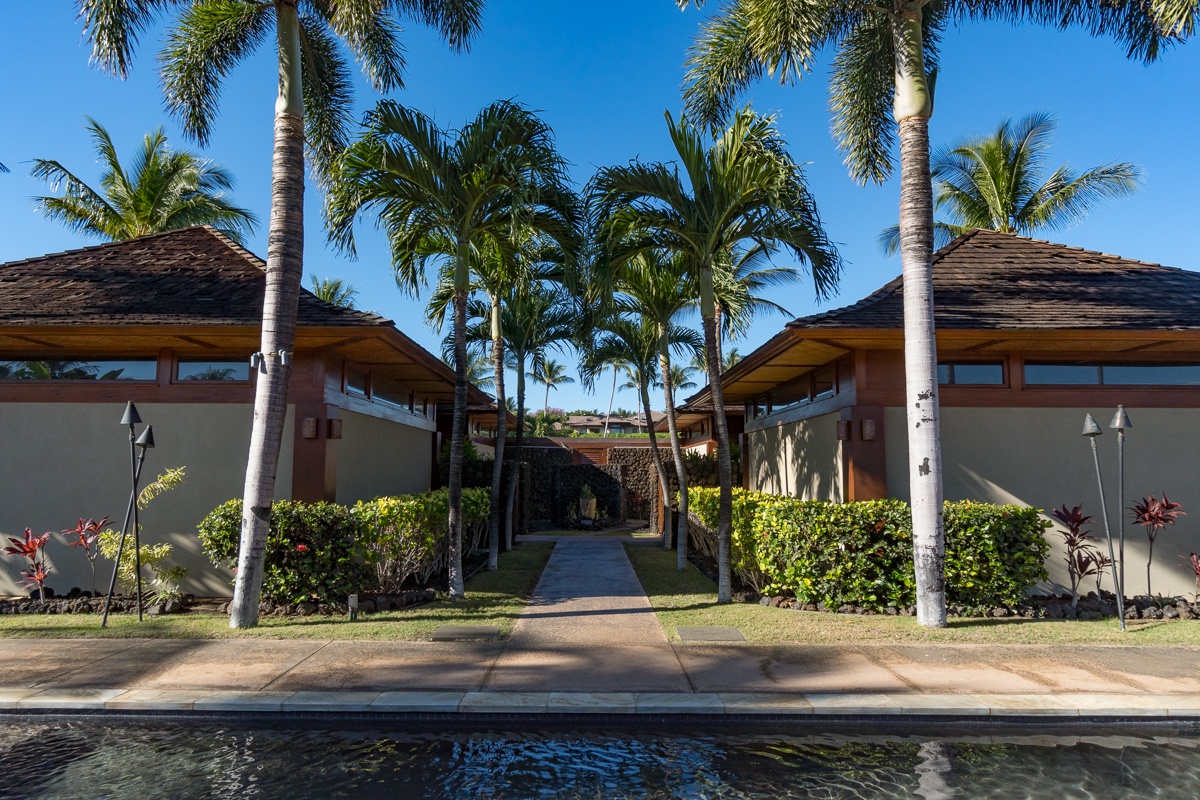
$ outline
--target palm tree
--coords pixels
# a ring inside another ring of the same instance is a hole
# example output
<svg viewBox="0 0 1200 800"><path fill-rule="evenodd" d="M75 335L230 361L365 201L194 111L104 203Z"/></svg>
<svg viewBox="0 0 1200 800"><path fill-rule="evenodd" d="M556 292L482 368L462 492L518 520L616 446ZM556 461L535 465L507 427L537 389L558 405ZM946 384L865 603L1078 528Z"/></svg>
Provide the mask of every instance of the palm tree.
<svg viewBox="0 0 1200 800"><path fill-rule="evenodd" d="M623 256L660 248L681 255L695 275L698 286L717 438L720 488L718 539L718 603L732 602L729 555L732 512L732 469L720 377L714 271L722 255L752 245L785 248L810 267L819 296L825 296L838 280L842 264L835 248L827 239L800 166L790 157L771 117L760 116L747 109L737 113L730 127L706 147L701 132L685 118L677 124L670 114L666 115L670 135L687 178L686 184L676 167L639 163L602 169L594 181L594 191L607 239L619 263Z"/></svg>
<svg viewBox="0 0 1200 800"><path fill-rule="evenodd" d="M813 67L818 50L834 48L831 83L834 131L852 176L860 182L883 183L893 171L892 145L899 139L901 175L900 244L905 302L905 350L909 459L919 467L910 471L910 493L913 518L918 621L926 626L945 627L944 557L940 431L932 293L933 212L928 124L933 112L939 41L948 25L971 20L1006 20L1018 24L1033 22L1058 28L1079 27L1095 35L1111 35L1130 55L1152 62L1169 44L1194 31L1196 0L1152 0L1146 3L1064 3L1059 0L899 0L874 4L853 0L823 0L798 6L791 0L731 0L706 23L690 53L684 98L689 115L698 123L715 128L733 113L738 95L766 74L779 75L786 81L797 80ZM678 0L681 6L703 4L703 0Z"/></svg>
<svg viewBox="0 0 1200 800"><path fill-rule="evenodd" d="M696 382L691 377L695 370L692 366L671 365L671 382L674 390L685 390L697 388Z"/></svg>
<svg viewBox="0 0 1200 800"><path fill-rule="evenodd" d="M358 216L373 213L388 236L397 284L415 295L430 265L442 268L453 291L453 333L456 382L449 470L450 596L458 599L465 592L461 563L463 438L466 431L467 306L473 274L492 247L502 253L514 248L513 233L517 228L555 240L568 253L574 248L577 224L577 200L566 184L565 163L555 149L552 131L535 113L507 100L491 104L459 131L440 130L428 115L385 100L367 115L365 133L344 152L327 196L327 216L331 239L342 249L354 255L353 225Z"/></svg>
<svg viewBox="0 0 1200 800"><path fill-rule="evenodd" d="M235 185L229 171L192 153L170 149L162 127L145 136L131 171L122 166L108 131L98 121L86 116L86 125L102 168L99 192L55 160L35 159L31 175L50 184L53 192L63 191L61 196L34 197L35 205L47 218L64 223L70 230L114 242L195 225L210 225L242 245L246 234L253 233L259 222L254 214L233 204L226 195Z"/></svg>
<svg viewBox="0 0 1200 800"><path fill-rule="evenodd" d="M395 13L404 13L437 30L453 49L464 50L479 27L483 4L478 0L342 0L337 3L296 0L253 2L242 0L199 0L186 4L152 0L77 0L95 62L108 71L125 78L139 34L165 9L184 5L159 57L168 110L181 122L185 132L203 147L210 138L223 80L274 33L278 90L275 105L271 203L261 345L266 370L256 381L253 424L243 496L243 518L230 627L248 627L257 624L267 538L287 402L295 326L303 268L303 207L306 146L317 175L328 177L333 158L343 146L351 119L351 73L338 41L344 42L376 91L387 92L401 85L403 59Z"/></svg>
<svg viewBox="0 0 1200 800"><path fill-rule="evenodd" d="M552 388L556 390L559 385L575 383L575 379L566 374L566 366L551 359L543 359L534 365L533 371L527 375L536 383L546 386L543 413L543 420L547 418L549 407L549 393Z"/></svg>
<svg viewBox="0 0 1200 800"><path fill-rule="evenodd" d="M648 388L655 382L659 356L660 342L665 338L668 349L682 353L703 351L702 338L694 331L678 325L669 325L664 337L660 336L659 325L650 316L641 316L635 321L626 316L615 315L601 321L598 327L599 333L580 370L585 385L591 385L596 375L606 367L623 370L630 376L632 387L636 389L645 415L651 446L652 459L663 495L664 509L669 509L669 482L659 450L654 426L648 422L653 418ZM670 528L664 528L664 547L670 547Z"/></svg>
<svg viewBox="0 0 1200 800"><path fill-rule="evenodd" d="M950 220L934 222L934 248L939 248L976 227L1028 236L1044 229L1060 229L1080 219L1102 201L1132 194L1141 180L1141 170L1130 162L1111 163L1076 174L1065 164L1046 175L1045 157L1056 123L1049 114L1033 114L1014 123L1006 118L991 135L966 139L949 148L934 151L931 162L935 210L946 209ZM894 225L880 234L880 246L890 256L899 251L899 227Z"/></svg>
<svg viewBox="0 0 1200 800"><path fill-rule="evenodd" d="M332 305L352 309L356 308L356 298L359 293L358 288L340 278L321 278L314 273L310 273L309 278L311 292L320 299Z"/></svg>

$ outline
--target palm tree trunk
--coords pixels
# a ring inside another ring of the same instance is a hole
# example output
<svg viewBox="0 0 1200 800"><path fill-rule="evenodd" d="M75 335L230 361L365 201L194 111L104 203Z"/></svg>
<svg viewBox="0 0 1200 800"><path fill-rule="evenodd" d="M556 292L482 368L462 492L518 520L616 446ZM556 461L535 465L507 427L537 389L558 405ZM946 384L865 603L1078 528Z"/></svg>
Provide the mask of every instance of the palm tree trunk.
<svg viewBox="0 0 1200 800"><path fill-rule="evenodd" d="M677 553L677 570L681 571L685 570L687 562L688 488L686 469L676 421L670 370L670 360L667 328L665 324L659 324L659 361L668 421L669 436L679 489L679 511L676 523L678 529L676 545ZM664 547L669 548L672 528L668 527L664 536ZM664 499L667 507L666 518L670 516L669 508L671 499L669 495Z"/></svg>
<svg viewBox="0 0 1200 800"><path fill-rule="evenodd" d="M462 516L462 472L464 457L464 441L467 425L466 401L467 397L467 366L466 335L468 278L465 247L461 243L455 267L454 316L455 388L450 459L448 475L449 595L452 600L461 598L465 593L465 586L462 563L463 521Z"/></svg>
<svg viewBox="0 0 1200 800"><path fill-rule="evenodd" d="M504 355L501 322L501 304L498 296L492 299L491 319L492 351L497 408L497 423L489 515L489 546L488 569L493 571L498 569L498 558L500 545L501 507L507 409L505 402L504 379Z"/></svg>
<svg viewBox="0 0 1200 800"><path fill-rule="evenodd" d="M281 2L277 7L279 86L275 117L272 174L272 199L260 352L264 369L257 375L250 447L243 494L243 508L237 574L229 624L233 629L257 625L272 502L287 408L287 396L291 367L278 354L293 351L298 301L303 271L304 111L301 80L298 12L293 2Z"/></svg>
<svg viewBox="0 0 1200 800"><path fill-rule="evenodd" d="M898 123L901 158L900 241L903 283L905 362L909 468L918 623L930 627L946 627L943 516L943 491L932 268L933 212L928 124L932 109L931 89L922 58L921 8L915 4L911 10L903 10L894 29L896 68L895 116Z"/></svg>
<svg viewBox="0 0 1200 800"><path fill-rule="evenodd" d="M727 424L725 416L721 383L721 369L714 290L712 263L701 264L700 277L701 307L706 353L710 376L710 393L713 405L713 417L717 443L719 494L717 542L718 546L718 593L717 600L719 604L732 602L731 550L732 506L732 472Z"/></svg>
<svg viewBox="0 0 1200 800"><path fill-rule="evenodd" d="M658 478L663 501L663 516L658 521L663 531L664 548L670 549L670 522L669 485L665 469L659 449L655 431L651 419L652 414L647 377L643 376L639 388L647 425L653 464Z"/></svg>
<svg viewBox="0 0 1200 800"><path fill-rule="evenodd" d="M505 526L506 548L512 550L514 539L514 517L516 506L516 497L519 485L519 480L522 464L522 451L525 421L525 375L524 371L525 363L524 354L517 358L517 409L518 425L513 446L512 465L509 476L506 507L506 521Z"/></svg>
<svg viewBox="0 0 1200 800"><path fill-rule="evenodd" d="M618 374L617 367L614 363L612 366L613 374L613 384L604 427L602 438L606 438L608 434L613 404L617 387Z"/></svg>
<svg viewBox="0 0 1200 800"><path fill-rule="evenodd" d="M543 421L548 420L548 401L551 385L548 381L546 384L543 413Z"/></svg>

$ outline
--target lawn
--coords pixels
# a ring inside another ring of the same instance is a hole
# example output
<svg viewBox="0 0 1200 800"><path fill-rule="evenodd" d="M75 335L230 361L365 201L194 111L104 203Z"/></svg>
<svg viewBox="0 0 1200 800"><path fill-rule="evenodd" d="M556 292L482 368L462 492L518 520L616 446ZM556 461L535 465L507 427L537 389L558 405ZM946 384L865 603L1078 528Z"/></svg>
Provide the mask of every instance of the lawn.
<svg viewBox="0 0 1200 800"><path fill-rule="evenodd" d="M260 638L341 639L412 641L428 641L438 625L499 625L502 638L507 636L538 580L553 548L553 543L530 542L500 556L500 569L495 572L481 572L468 579L466 598L453 603L441 596L433 603L402 610L367 614L351 625L345 618L313 617L262 618L257 628L236 631L229 628L225 614L185 614L147 618L140 624L134 614L111 615L106 630L99 627L100 615L0 615L0 638L197 638L201 639L255 637Z"/></svg>
<svg viewBox="0 0 1200 800"><path fill-rule="evenodd" d="M690 564L682 574L676 570L676 553L638 543L625 545L632 564L669 639L678 642L678 626L735 626L749 643L811 643L816 644L881 643L1062 644L1200 645L1200 621L1129 621L1129 632L1122 634L1115 619L1088 621L951 618L948 629L921 628L913 617L866 616L805 612L746 604L716 605L714 584Z"/></svg>

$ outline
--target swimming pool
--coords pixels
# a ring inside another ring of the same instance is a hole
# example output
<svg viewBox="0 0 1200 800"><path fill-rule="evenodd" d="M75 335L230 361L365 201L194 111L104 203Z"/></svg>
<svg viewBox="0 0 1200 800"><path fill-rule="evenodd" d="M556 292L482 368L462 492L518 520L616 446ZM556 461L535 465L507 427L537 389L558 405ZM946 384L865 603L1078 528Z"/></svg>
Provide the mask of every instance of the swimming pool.
<svg viewBox="0 0 1200 800"><path fill-rule="evenodd" d="M448 732L423 724L309 726L288 729L244 724L112 718L87 720L0 721L0 796L27 798L443 798L559 798L597 800L628 798L919 798L926 800L1006 798L1195 798L1200 791L1200 734L1071 736L996 732L980 735L814 733L785 726L718 733L669 729L627 733L590 729L553 732L503 728Z"/></svg>

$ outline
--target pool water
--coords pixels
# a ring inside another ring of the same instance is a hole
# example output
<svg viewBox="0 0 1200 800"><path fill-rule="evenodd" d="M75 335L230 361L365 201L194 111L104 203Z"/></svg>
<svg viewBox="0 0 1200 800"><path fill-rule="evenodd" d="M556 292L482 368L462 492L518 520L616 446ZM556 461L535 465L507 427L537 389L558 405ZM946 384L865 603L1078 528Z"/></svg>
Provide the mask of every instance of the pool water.
<svg viewBox="0 0 1200 800"><path fill-rule="evenodd" d="M1200 736L1140 736L898 735L814 734L785 728L723 734L675 731L619 733L604 730L439 732L390 722L388 730L307 727L300 729L110 719L95 721L0 722L0 798L400 798L404 799L555 798L598 800L633 798L922 798L926 800L1160 798L1191 800L1200 795Z"/></svg>

